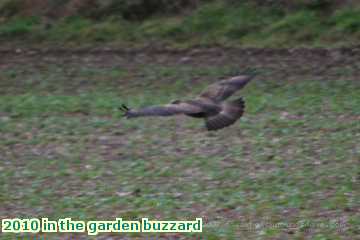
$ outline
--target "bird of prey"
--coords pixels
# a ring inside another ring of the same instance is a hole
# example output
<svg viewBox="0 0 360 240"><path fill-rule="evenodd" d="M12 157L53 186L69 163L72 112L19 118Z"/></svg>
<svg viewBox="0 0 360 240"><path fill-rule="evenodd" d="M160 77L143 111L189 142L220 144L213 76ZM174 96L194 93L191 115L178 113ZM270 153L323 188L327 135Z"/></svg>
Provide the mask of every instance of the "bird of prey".
<svg viewBox="0 0 360 240"><path fill-rule="evenodd" d="M208 131L218 130L233 124L243 115L245 106L244 100L240 97L234 100L224 101L247 84L254 76L249 75L241 75L222 80L216 83L212 84L202 92L199 96L192 100L177 100L165 105L155 106L151 106L135 110L128 108L124 103L120 109L124 112L124 116L128 118L151 116L169 116L183 114L190 117L199 118L203 118L205 121L205 126Z"/></svg>

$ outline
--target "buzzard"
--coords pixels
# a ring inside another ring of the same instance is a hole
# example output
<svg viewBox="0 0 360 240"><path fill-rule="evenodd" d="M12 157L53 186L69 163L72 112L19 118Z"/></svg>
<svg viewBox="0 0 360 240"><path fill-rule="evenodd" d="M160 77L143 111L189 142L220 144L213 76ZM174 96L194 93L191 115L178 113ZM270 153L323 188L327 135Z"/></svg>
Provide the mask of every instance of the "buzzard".
<svg viewBox="0 0 360 240"><path fill-rule="evenodd" d="M199 118L204 118L206 129L210 131L218 130L233 124L243 115L245 106L244 100L240 97L234 100L228 101L224 101L247 84L253 77L249 75L241 75L231 78L225 79L216 83L212 84L196 98L192 100L175 100L168 104L157 106L151 106L135 110L128 108L124 103L120 109L124 112L124 117L131 118L149 116L170 116L179 114L183 114L190 117Z"/></svg>

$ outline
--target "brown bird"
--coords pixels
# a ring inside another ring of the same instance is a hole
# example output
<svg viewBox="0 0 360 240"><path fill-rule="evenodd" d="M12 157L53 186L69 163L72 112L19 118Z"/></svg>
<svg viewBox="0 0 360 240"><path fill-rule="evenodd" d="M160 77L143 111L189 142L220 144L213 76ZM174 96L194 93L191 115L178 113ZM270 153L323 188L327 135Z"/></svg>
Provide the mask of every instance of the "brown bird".
<svg viewBox="0 0 360 240"><path fill-rule="evenodd" d="M192 100L177 100L173 101L169 104L158 106L152 106L139 109L136 110L130 109L125 105L120 108L124 113L124 117L131 118L149 116L170 116L178 114L184 114L191 117L198 118L204 118L206 127L209 131L221 129L235 123L243 114L245 106L244 100L241 97L235 100L224 102L224 100L228 98L247 84L254 76L240 75L212 84L196 98Z"/></svg>

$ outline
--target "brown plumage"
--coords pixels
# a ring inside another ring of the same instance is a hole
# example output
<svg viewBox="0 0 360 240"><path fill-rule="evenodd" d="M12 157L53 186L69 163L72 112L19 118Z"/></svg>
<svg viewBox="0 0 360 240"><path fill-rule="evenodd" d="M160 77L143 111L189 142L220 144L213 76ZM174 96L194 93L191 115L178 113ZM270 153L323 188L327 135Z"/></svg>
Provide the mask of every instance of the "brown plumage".
<svg viewBox="0 0 360 240"><path fill-rule="evenodd" d="M204 118L206 127L208 131L221 129L230 125L237 121L242 116L245 107L245 103L241 97L235 100L223 102L229 97L242 88L252 79L252 76L241 75L220 81L211 85L195 99L182 101L178 100L174 101L169 104L158 106L151 106L136 110L128 109L124 104L121 109L127 118L131 118L147 116L170 116L178 114L184 114L191 117L198 118Z"/></svg>

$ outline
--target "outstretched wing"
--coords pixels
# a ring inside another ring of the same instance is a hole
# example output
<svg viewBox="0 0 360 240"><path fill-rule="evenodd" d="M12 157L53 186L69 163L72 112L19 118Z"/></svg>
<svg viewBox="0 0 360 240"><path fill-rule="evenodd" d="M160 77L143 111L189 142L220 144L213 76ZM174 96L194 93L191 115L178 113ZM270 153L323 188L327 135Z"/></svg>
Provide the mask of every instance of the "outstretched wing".
<svg viewBox="0 0 360 240"><path fill-rule="evenodd" d="M222 104L222 111L218 114L214 116L210 117L205 120L205 123L207 130L211 131L213 130L217 130L228 126L231 125L239 119L243 114L245 106L245 104L242 98L240 98L233 101L227 102Z"/></svg>
<svg viewBox="0 0 360 240"><path fill-rule="evenodd" d="M216 102L220 102L226 99L245 86L253 77L254 76L241 75L239 76L238 76L223 80L214 84L212 84L200 94L200 97L208 98Z"/></svg>
<svg viewBox="0 0 360 240"><path fill-rule="evenodd" d="M193 114L198 113L202 111L200 107L196 106L183 102L184 103L170 104L158 106L152 106L139 109L135 110L128 110L124 115L128 118L140 117L151 116L170 116L178 114Z"/></svg>

